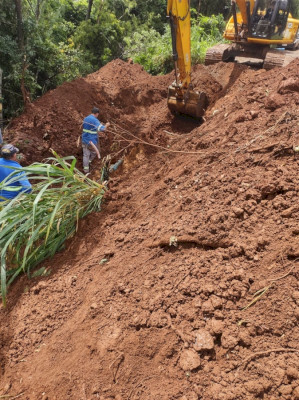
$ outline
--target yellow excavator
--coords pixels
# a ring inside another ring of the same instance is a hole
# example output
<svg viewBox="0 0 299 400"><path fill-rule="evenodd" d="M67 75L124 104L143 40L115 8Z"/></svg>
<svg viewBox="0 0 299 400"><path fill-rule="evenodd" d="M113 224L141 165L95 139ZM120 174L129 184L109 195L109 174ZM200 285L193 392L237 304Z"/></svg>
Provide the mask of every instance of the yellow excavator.
<svg viewBox="0 0 299 400"><path fill-rule="evenodd" d="M216 45L208 50L206 55L205 62L206 65L212 64L222 61L233 61L237 57L251 58L260 60L263 64L263 68L267 69L271 69L277 66L284 66L299 56L298 52L290 51L299 49L299 20L292 17L290 10L291 0L270 0L266 8L265 0L232 0L232 15L227 24L223 37L233 43Z"/></svg>
<svg viewBox="0 0 299 400"><path fill-rule="evenodd" d="M299 51L289 51L299 49L299 20L292 18L290 11L291 0L271 0L266 8L264 0L232 0L232 15L227 24L223 37L232 43L216 45L207 51L205 65L213 64L222 61L234 61L237 56L262 60L264 68L270 69L276 66L285 66L295 58L299 57ZM191 41L190 0L167 0L167 14L170 20L173 56L175 72L175 80L168 90L168 106L171 112L186 114L198 118L203 116L207 103L207 98L205 92L199 92L193 89L191 79Z"/></svg>

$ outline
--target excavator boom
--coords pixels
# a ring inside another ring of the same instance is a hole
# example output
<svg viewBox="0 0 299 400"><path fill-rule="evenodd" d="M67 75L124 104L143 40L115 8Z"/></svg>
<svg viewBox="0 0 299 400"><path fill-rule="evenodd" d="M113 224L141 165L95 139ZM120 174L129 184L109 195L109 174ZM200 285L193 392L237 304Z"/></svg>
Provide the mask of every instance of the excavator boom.
<svg viewBox="0 0 299 400"><path fill-rule="evenodd" d="M175 80L168 90L168 106L171 112L186 114L194 117L199 118L204 114L206 103L206 97L205 93L193 90L191 82L191 39L190 0L168 0L167 5L167 15L169 16L171 29L173 58L175 71Z"/></svg>
<svg viewBox="0 0 299 400"><path fill-rule="evenodd" d="M169 0L167 6L167 15L169 16L170 20L172 39L173 60L174 60L176 72L176 79L178 79L178 71L179 73L179 78L183 87L189 88L188 87L191 81L191 30L189 1Z"/></svg>

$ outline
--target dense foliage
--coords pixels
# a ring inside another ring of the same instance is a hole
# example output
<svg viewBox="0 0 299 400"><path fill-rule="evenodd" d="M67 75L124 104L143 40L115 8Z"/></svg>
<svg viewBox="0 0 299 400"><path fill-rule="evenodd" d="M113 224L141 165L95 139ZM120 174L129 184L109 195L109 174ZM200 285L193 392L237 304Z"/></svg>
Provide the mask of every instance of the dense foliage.
<svg viewBox="0 0 299 400"><path fill-rule="evenodd" d="M142 27L133 33L131 37L125 37L126 46L125 55L133 59L133 61L142 65L149 72L153 74L164 74L172 70L173 66L170 29L169 25L166 25L164 33L160 34L155 29L151 28ZM192 63L194 64L203 62L205 55L207 49L222 40L222 34L225 23L222 15L208 17L192 13L194 16L191 21L192 25L191 36L191 49Z"/></svg>
<svg viewBox="0 0 299 400"><path fill-rule="evenodd" d="M3 71L4 118L9 118L21 111L24 105L65 81L96 70L113 59L130 57L144 66L146 70L154 74L167 72L172 69L170 31L166 16L167 0L8 0L0 0L0 67ZM220 40L225 20L229 16L231 0L190 0L192 11L192 51L193 63L202 61L206 49ZM295 16L299 8L299 0L293 0L292 10Z"/></svg>

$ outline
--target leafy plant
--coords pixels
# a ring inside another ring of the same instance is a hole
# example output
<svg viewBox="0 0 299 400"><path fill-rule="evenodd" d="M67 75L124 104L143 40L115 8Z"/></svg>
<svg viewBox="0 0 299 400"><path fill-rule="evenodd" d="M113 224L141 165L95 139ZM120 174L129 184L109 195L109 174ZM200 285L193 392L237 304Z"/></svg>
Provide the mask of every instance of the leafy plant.
<svg viewBox="0 0 299 400"><path fill-rule="evenodd" d="M61 158L53 151L55 157L49 158L46 163L35 163L23 169L31 182L37 181L30 194L20 194L9 202L3 202L0 207L0 249L1 271L1 293L4 306L6 301L7 289L18 276L24 271L30 277L32 269L42 261L51 256L61 249L65 241L76 233L78 226L78 220L91 212L100 210L103 195L105 191L104 186L88 178L75 168L76 161L75 157ZM6 185L20 179L16 175L20 170L16 170L4 181L0 183L0 189L5 189Z"/></svg>
<svg viewBox="0 0 299 400"><path fill-rule="evenodd" d="M83 58L91 65L96 69L104 65L113 59L121 56L123 49L122 44L126 25L118 20L112 12L105 10L98 18L98 23L93 23L89 21L83 21L77 29L73 37L76 48L80 50L84 54Z"/></svg>
<svg viewBox="0 0 299 400"><path fill-rule="evenodd" d="M157 75L167 73L173 69L173 65L171 53L171 43L170 30L169 26L166 26L166 32L162 35L153 29L142 28L131 36L125 38L126 48L124 56L132 58L134 62L142 65L147 72Z"/></svg>
<svg viewBox="0 0 299 400"><path fill-rule="evenodd" d="M222 15L213 15L209 17L208 16L200 15L198 18L192 19L191 38L191 56L193 64L199 63L203 63L205 58L206 51L211 47L219 43L223 42L222 34L223 34L225 23Z"/></svg>
<svg viewBox="0 0 299 400"><path fill-rule="evenodd" d="M164 74L170 72L173 68L171 41L170 29L169 25L165 25L165 32L161 34L152 28L144 26L130 36L125 38L126 46L124 56L132 58L134 62L141 64L147 72L154 74ZM193 64L203 63L207 49L218 43L223 42L222 35L225 23L222 15L213 15L209 17L201 15L191 19L191 55ZM193 10L192 14L197 15Z"/></svg>

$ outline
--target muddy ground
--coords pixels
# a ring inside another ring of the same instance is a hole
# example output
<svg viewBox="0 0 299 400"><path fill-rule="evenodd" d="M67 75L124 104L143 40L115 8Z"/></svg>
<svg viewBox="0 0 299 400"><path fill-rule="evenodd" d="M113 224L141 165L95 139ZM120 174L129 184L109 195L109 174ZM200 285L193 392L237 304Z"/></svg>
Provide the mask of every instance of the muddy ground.
<svg viewBox="0 0 299 400"><path fill-rule="evenodd" d="M0 397L39 400L92 399L113 400L198 400L299 399L299 284L299 231L298 178L299 156L293 149L299 145L299 61L272 71L254 70L242 65L220 63L211 67L195 66L192 76L196 86L208 92L209 104L203 123L188 118L172 116L166 107L167 87L174 79L173 75L151 77L139 66L116 60L95 73L62 86L48 93L30 106L23 115L13 121L6 131L6 139L20 146L26 163L49 157L51 147L62 155L75 154L81 161L81 150L76 145L82 119L94 105L100 106L102 122L112 122L112 128L100 138L102 155L112 154L114 160L124 157L123 166L112 175L102 211L89 216L81 222L78 234L66 245L66 249L44 263L50 275L28 281L24 276L10 291L7 309L1 309ZM95 162L93 174L96 178L101 164Z"/></svg>

